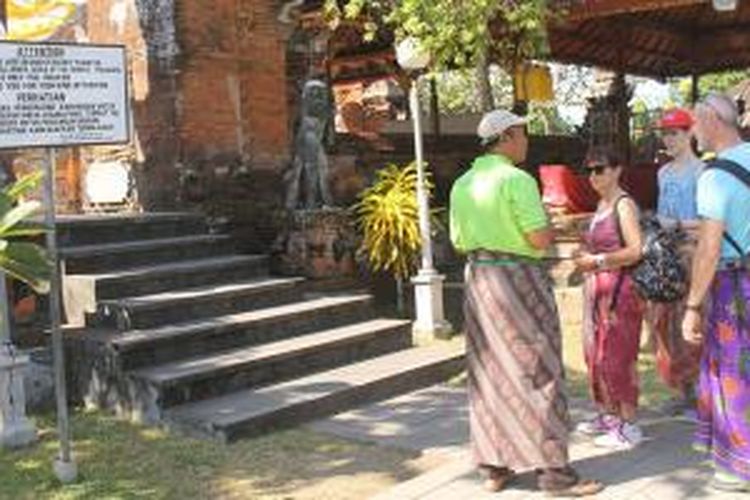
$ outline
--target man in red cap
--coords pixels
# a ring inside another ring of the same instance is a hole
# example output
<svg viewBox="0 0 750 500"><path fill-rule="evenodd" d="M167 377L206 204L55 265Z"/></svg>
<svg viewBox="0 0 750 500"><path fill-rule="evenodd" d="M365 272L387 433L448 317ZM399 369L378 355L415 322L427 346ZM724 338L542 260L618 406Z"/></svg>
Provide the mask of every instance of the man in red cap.
<svg viewBox="0 0 750 500"><path fill-rule="evenodd" d="M694 121L690 112L679 107L666 112L657 123L666 150L672 160L658 171L658 184L659 188L657 214L663 226L680 226L690 231L697 229L698 223L696 198L697 180L704 166L694 152L691 131ZM673 303L648 303L646 317L656 343L657 371L666 384L680 393L680 399L672 410L692 416L694 412L695 400L694 385L699 371L700 347L683 341L681 325L685 310L684 300ZM690 243L685 253L688 260L694 246Z"/></svg>

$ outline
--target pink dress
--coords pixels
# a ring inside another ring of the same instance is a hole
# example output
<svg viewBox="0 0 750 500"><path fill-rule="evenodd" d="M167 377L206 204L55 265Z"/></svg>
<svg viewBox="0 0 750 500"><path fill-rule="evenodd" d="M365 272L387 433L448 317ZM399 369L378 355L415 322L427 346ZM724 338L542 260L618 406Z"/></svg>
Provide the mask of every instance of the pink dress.
<svg viewBox="0 0 750 500"><path fill-rule="evenodd" d="M609 410L617 410L622 403L637 406L639 391L637 363L643 314L643 305L626 270L622 269L614 269L587 273L584 286L584 353L588 371L591 396L595 403ZM615 251L622 248L615 210L596 215L585 237L585 242L590 253L602 253Z"/></svg>

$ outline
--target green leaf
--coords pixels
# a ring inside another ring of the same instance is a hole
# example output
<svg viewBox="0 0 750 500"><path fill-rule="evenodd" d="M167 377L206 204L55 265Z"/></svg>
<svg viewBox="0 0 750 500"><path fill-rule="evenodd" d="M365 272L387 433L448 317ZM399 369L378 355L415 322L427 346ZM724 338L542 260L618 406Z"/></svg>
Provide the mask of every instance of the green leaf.
<svg viewBox="0 0 750 500"><path fill-rule="evenodd" d="M49 278L51 270L51 265L43 248L37 244L27 241L16 241L20 238L26 238L43 233L46 229L44 225L29 220L40 208L40 204L35 201L19 202L19 198L37 187L42 178L42 172L38 172L21 179L0 191L0 268L9 275L26 283L40 293L47 293L49 289Z"/></svg>
<svg viewBox="0 0 750 500"><path fill-rule="evenodd" d="M0 235L3 235L12 228L40 211L41 203L34 201L30 201L28 202L24 202L12 208L7 212L0 214Z"/></svg>
<svg viewBox="0 0 750 500"><path fill-rule="evenodd" d="M14 242L6 245L4 249L0 252L0 268L8 274L26 283L39 293L49 293L49 280L52 267L44 249L38 245L32 243L22 242Z"/></svg>
<svg viewBox="0 0 750 500"><path fill-rule="evenodd" d="M6 194L13 199L17 199L35 190L41 183L44 177L44 169L40 169L19 179L7 189Z"/></svg>

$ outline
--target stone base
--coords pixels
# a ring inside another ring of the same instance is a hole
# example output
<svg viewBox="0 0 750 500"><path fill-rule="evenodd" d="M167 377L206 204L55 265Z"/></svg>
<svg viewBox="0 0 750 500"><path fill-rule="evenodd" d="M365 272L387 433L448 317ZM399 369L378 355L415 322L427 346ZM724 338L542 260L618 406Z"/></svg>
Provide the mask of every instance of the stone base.
<svg viewBox="0 0 750 500"><path fill-rule="evenodd" d="M443 284L445 277L432 271L420 271L420 273L411 280L414 286L415 296L416 319L412 330L415 343L423 343L429 340L450 338L453 332L453 328L445 319L444 314L443 291Z"/></svg>
<svg viewBox="0 0 750 500"><path fill-rule="evenodd" d="M34 425L26 416L26 402L24 388L24 369L28 363L28 356L15 355L14 349L11 345L8 349L3 348L0 354L0 386L3 390L0 394L0 446L10 448L25 446L36 440L36 431Z"/></svg>
<svg viewBox="0 0 750 500"><path fill-rule="evenodd" d="M55 475L62 484L69 484L75 482L77 478L77 464L72 460L67 462L63 461L59 458L56 458L53 463L53 470Z"/></svg>
<svg viewBox="0 0 750 500"><path fill-rule="evenodd" d="M37 437L35 427L32 421L27 418L23 418L22 420L6 423L0 431L0 447L5 448L18 448L26 446L36 441Z"/></svg>
<svg viewBox="0 0 750 500"><path fill-rule="evenodd" d="M279 271L284 274L302 276L310 278L338 278L355 276L356 272L355 255L357 238L354 223L348 210L337 208L324 208L312 210L297 210L290 213L287 226L276 245Z"/></svg>

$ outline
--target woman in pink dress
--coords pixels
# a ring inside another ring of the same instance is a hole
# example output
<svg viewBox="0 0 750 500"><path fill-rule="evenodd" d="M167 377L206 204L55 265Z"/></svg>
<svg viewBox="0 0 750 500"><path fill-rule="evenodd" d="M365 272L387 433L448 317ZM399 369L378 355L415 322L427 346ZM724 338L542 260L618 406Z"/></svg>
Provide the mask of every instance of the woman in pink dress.
<svg viewBox="0 0 750 500"><path fill-rule="evenodd" d="M585 239L585 250L576 258L576 265L586 276L584 288L584 352L588 371L591 396L600 412L593 420L579 424L578 431L595 437L595 445L620 449L630 449L642 441L642 432L635 422L639 391L637 363L643 314L643 305L634 288L627 269L641 258L642 235L640 230L638 208L633 200L620 186L619 182L622 171L622 164L613 152L606 147L589 152L585 165L592 186L601 198Z"/></svg>

